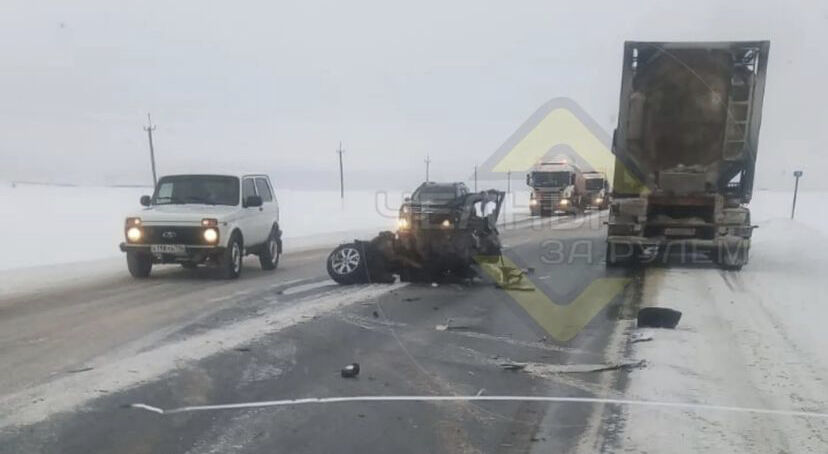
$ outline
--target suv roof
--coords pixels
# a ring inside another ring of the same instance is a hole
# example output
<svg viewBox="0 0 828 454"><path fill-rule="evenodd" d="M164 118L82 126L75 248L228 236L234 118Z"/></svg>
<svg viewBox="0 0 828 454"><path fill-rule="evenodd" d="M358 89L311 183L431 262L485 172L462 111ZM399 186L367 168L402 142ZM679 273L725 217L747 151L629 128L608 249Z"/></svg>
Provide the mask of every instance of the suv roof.
<svg viewBox="0 0 828 454"><path fill-rule="evenodd" d="M245 172L229 172L223 173L201 172L195 172L193 173L179 173L163 175L159 178L185 176L216 176L235 177L240 179L246 177L265 177L269 178L268 174L263 173Z"/></svg>
<svg viewBox="0 0 828 454"><path fill-rule="evenodd" d="M425 182L421 184L418 188L425 187L437 187L452 188L460 186L465 186L465 184L461 182L448 182L450 183L442 182L438 182L428 181L430 182Z"/></svg>

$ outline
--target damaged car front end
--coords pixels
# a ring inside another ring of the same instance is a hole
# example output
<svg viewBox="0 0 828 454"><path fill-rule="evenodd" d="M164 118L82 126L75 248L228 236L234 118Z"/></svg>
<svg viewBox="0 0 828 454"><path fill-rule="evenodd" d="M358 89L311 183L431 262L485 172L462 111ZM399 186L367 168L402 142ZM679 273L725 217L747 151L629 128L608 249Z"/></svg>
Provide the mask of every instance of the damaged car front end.
<svg viewBox="0 0 828 454"><path fill-rule="evenodd" d="M470 194L457 184L439 186L433 183L425 183L402 206L399 213L398 228L396 232L385 231L368 241L356 241L338 246L328 257L327 270L332 279L341 284L371 283L380 282L385 283L394 282L397 276L403 281L436 281L450 276L460 278L470 277L472 266L479 257L498 257L501 251L497 221L505 195L501 191L491 190ZM445 194L456 190L453 196L437 200L421 196L427 190L443 189Z"/></svg>

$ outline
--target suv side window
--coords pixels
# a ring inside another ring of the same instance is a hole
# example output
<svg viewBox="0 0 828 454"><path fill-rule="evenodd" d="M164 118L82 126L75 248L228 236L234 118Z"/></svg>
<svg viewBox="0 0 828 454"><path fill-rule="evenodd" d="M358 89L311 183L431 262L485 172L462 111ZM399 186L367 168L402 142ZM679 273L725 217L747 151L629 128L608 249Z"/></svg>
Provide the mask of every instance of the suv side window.
<svg viewBox="0 0 828 454"><path fill-rule="evenodd" d="M248 197L257 195L255 189L254 180L251 178L244 178L242 185L242 200L244 204Z"/></svg>
<svg viewBox="0 0 828 454"><path fill-rule="evenodd" d="M264 178L256 178L256 187L260 196L264 202L271 202L273 199L272 192L266 179Z"/></svg>

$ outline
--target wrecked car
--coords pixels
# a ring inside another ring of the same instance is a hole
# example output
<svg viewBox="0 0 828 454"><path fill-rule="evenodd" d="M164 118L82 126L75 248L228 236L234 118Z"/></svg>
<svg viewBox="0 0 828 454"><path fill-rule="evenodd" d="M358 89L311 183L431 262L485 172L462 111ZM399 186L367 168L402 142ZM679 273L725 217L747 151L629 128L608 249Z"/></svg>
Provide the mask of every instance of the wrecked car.
<svg viewBox="0 0 828 454"><path fill-rule="evenodd" d="M340 245L331 252L327 260L327 271L333 280L344 285L362 283L392 283L398 275L401 281L434 281L450 276L464 278L472 276L472 265L482 257L499 257L501 252L497 221L505 195L502 191L491 190L471 193L463 183L442 183L426 182L419 186L410 198L406 198L399 211L397 232L384 231L369 241L358 240Z"/></svg>

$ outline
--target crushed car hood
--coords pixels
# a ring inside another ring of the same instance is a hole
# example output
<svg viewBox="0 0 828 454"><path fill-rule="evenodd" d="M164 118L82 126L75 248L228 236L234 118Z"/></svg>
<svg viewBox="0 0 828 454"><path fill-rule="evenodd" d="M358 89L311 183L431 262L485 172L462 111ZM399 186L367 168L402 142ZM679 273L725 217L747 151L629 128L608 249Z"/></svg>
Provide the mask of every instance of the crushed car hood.
<svg viewBox="0 0 828 454"><path fill-rule="evenodd" d="M236 206L193 204L177 204L175 205L161 205L148 207L134 214L135 217L140 217L144 223L190 224L192 223L199 224L203 218L215 218L220 222L229 220L240 208Z"/></svg>

